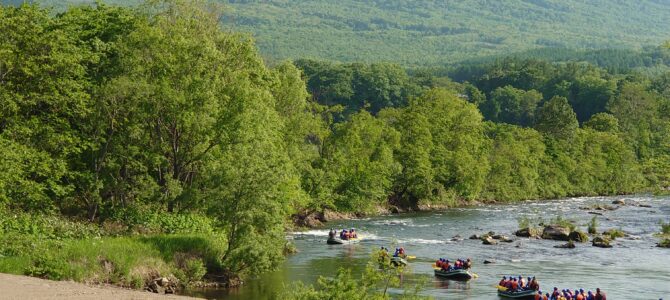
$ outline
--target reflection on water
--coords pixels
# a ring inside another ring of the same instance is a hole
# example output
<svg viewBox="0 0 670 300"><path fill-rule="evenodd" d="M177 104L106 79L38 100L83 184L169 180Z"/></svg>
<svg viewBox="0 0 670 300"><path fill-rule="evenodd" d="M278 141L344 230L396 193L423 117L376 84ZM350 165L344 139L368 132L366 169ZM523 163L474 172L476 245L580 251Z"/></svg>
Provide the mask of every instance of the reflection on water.
<svg viewBox="0 0 670 300"><path fill-rule="evenodd" d="M576 249L557 249L552 247L561 242L521 239L509 244L505 243L493 246L482 245L480 241L466 239L471 235L491 231L511 235L517 228L517 219L522 216L547 220L558 215L574 220L583 230L593 215L579 208L596 204L610 204L615 197L578 198L550 201L528 202L511 205L489 205L471 208L460 208L434 213L423 213L387 216L327 224L331 227L355 227L365 239L359 245L326 245L327 228L292 234L300 253L292 256L276 271L248 281L245 286L234 290L189 291L190 295L205 297L211 299L269 299L286 284L298 280L313 284L319 276L333 276L340 267L351 268L355 274L361 273L373 250L383 245L389 247L404 246L410 255L416 255L417 259L411 262L411 274L402 279L405 287L422 284L424 294L440 299L496 299L495 285L503 275L537 276L544 291L554 287L593 290L597 287L604 289L612 299L649 299L670 298L670 249L655 248L656 238L652 235L660 230L659 221L670 221L670 197L627 197L626 203L651 204L651 208L628 205L613 211L602 211L603 216L598 216L599 231L619 227L633 236L615 240L614 248L604 249L593 247L589 244L578 244ZM432 264L437 257L462 258L471 257L475 263L474 270L480 278L465 282L438 279L433 276ZM481 264L486 259L495 260L495 264ZM451 239L458 235L465 239Z"/></svg>

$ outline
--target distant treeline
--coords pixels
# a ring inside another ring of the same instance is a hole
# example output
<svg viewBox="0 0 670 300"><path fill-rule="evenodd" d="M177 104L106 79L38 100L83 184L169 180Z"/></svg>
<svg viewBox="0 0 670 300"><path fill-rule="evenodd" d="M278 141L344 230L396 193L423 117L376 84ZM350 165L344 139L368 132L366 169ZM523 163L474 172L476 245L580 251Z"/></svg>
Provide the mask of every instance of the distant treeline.
<svg viewBox="0 0 670 300"><path fill-rule="evenodd" d="M394 64L342 64L299 59L295 64L304 71L308 89L317 103L340 108L341 114L334 119L342 121L333 126L335 136L350 135L346 140L329 147L322 155L328 162L330 156L347 158L326 170L342 170L346 175L333 175L343 181L333 190L349 201L377 198L377 203L391 203L411 206L426 202L452 203L472 199L505 201L536 198L627 193L667 187L670 183L670 72L653 78L637 73L615 74L587 63L569 63L553 64L545 61L521 59L504 59L478 65L477 72L460 72L462 83L455 82L433 70L414 70L411 76ZM388 133L388 138L371 138L369 131ZM352 139L362 146L359 150L349 149ZM355 155L356 151L371 151L375 153ZM363 192L367 188L378 187L372 198L373 191ZM371 180L362 186L356 185L362 179ZM391 153L391 158L376 153ZM354 156L361 160L352 165ZM345 148L347 154L338 154Z"/></svg>

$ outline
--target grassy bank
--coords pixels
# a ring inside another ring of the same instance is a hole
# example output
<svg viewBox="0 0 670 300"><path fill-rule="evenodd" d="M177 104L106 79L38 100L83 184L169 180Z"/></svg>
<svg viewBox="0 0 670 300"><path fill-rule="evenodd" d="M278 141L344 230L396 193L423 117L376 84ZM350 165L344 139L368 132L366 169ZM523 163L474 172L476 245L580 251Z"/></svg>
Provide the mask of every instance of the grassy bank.
<svg viewBox="0 0 670 300"><path fill-rule="evenodd" d="M172 227L165 225L171 223L164 219L152 221L165 226L159 231L155 230L157 224L147 223L142 226L132 226L109 223L102 225L74 221L59 217L6 212L0 212L0 272L32 276L55 280L71 280L88 283L103 283L135 288L143 288L156 278L166 277L181 286L197 284L217 278L222 280L224 267L221 260L227 244L223 235L212 230L207 226L186 229L177 222L172 222Z"/></svg>

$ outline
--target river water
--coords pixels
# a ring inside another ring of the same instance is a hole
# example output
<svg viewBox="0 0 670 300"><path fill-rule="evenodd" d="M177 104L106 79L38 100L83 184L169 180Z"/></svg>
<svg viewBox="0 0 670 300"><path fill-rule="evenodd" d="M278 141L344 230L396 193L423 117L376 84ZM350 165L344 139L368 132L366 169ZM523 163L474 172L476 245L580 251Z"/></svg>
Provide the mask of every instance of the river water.
<svg viewBox="0 0 670 300"><path fill-rule="evenodd" d="M319 276L333 276L340 267L352 268L355 275L360 274L372 251L383 245L391 249L397 246L404 246L408 254L418 256L410 265L410 274L402 279L405 284L426 282L422 294L438 299L497 299L495 286L503 275L537 276L543 291L554 287L574 289L594 290L599 287L606 292L610 299L670 299L670 250L656 247L657 238L653 234L660 231L659 221L670 221L670 197L629 196L625 197L597 197L525 202L507 205L488 205L466 208L456 208L443 211L383 216L363 219L329 223L328 227L356 227L364 241L354 245L326 245L328 228L293 233L288 237L293 239L300 252L289 257L279 270L249 281L241 288L229 290L211 290L189 291L188 294L213 299L272 299L278 289L294 281L314 283ZM627 238L620 238L613 242L614 247L607 249L593 247L590 243L578 244L575 249L560 249L552 247L565 242L517 238L513 243L501 243L497 245L484 245L478 240L468 240L469 235L493 231L513 237L513 233L518 227L517 219L523 216L548 220L559 215L576 221L580 228L586 232L586 224L593 215L580 208L597 204L610 205L613 200L624 198L627 205L613 211L600 211L598 231L619 227L631 235ZM472 258L475 264L472 270L480 276L468 282L451 281L434 278L431 265L437 257L456 258ZM651 208L635 206L629 204L649 204ZM484 260L495 260L495 264L482 264ZM457 234L465 239L452 241Z"/></svg>

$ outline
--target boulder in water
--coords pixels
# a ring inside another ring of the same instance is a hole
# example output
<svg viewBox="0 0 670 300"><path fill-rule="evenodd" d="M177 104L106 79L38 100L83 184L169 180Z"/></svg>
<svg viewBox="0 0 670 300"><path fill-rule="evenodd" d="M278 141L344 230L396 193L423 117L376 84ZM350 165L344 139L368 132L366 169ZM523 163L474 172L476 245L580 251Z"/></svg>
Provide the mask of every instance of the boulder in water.
<svg viewBox="0 0 670 300"><path fill-rule="evenodd" d="M599 236L600 237L595 237L592 242L592 244L594 247L607 248L612 248L612 245L610 244L610 240Z"/></svg>
<svg viewBox="0 0 670 300"><path fill-rule="evenodd" d="M623 199L618 199L613 201L612 200L612 204L619 205L625 205L625 200Z"/></svg>
<svg viewBox="0 0 670 300"><path fill-rule="evenodd" d="M568 243L560 245L555 245L554 248L572 249L576 247L574 242L573 241L569 241Z"/></svg>
<svg viewBox="0 0 670 300"><path fill-rule="evenodd" d="M582 243L588 242L589 238L587 234L583 232L577 230L569 233L569 240L572 241L574 241Z"/></svg>
<svg viewBox="0 0 670 300"><path fill-rule="evenodd" d="M542 235L542 238L547 239L555 240L568 241L569 239L570 229L568 228L557 225L545 225Z"/></svg>
<svg viewBox="0 0 670 300"><path fill-rule="evenodd" d="M488 245L494 245L498 244L498 241L494 239L489 236L482 238L483 244Z"/></svg>
<svg viewBox="0 0 670 300"><path fill-rule="evenodd" d="M539 238L539 233L537 229L533 228L522 228L524 229L520 229L515 232L515 235L519 237L534 238Z"/></svg>
<svg viewBox="0 0 670 300"><path fill-rule="evenodd" d="M474 234L470 236L469 239L473 240L477 240L481 239L481 236L476 234Z"/></svg>
<svg viewBox="0 0 670 300"><path fill-rule="evenodd" d="M488 260L484 260L483 264L494 264L496 261L493 259L486 259Z"/></svg>
<svg viewBox="0 0 670 300"><path fill-rule="evenodd" d="M656 247L666 248L670 248L670 240L669 238L665 238L667 239L664 239L656 245L658 246Z"/></svg>

